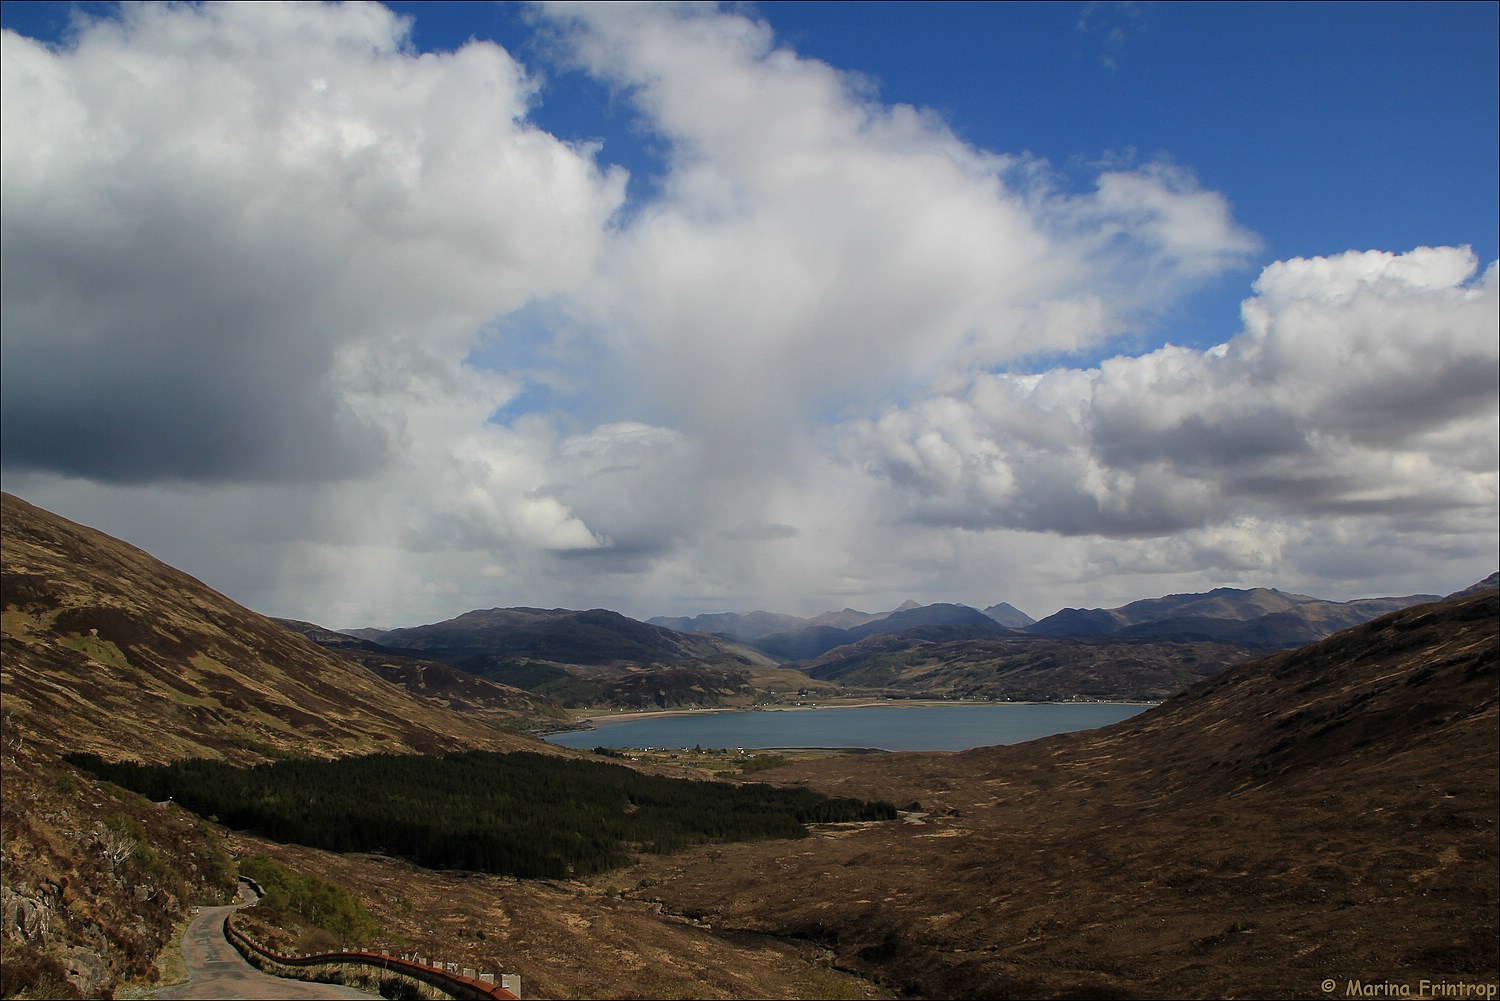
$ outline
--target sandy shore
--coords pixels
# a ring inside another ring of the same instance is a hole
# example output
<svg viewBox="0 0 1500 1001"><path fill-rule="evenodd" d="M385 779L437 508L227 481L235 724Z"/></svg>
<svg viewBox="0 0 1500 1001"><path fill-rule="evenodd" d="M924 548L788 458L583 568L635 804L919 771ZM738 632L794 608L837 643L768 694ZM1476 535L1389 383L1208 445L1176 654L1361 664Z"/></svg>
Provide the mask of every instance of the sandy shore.
<svg viewBox="0 0 1500 1001"><path fill-rule="evenodd" d="M790 712L854 708L1010 705L1030 705L1043 703L1015 701L1011 702L992 702L980 700L961 701L937 699L854 699L845 701L835 700L809 704L660 710L604 712L575 717L573 722L578 728L609 723L633 721L648 718L669 717L753 711L772 712ZM1106 704L1137 705L1155 705L1150 702L1112 702Z"/></svg>

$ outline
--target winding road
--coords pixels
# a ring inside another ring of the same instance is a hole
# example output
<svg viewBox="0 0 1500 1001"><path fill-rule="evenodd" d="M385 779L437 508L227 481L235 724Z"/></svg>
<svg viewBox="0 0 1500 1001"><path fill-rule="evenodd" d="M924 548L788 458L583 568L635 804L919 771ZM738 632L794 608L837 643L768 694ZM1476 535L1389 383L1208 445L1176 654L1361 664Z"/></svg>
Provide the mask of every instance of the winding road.
<svg viewBox="0 0 1500 1001"><path fill-rule="evenodd" d="M240 904L203 908L188 926L183 939L183 949L188 978L185 982L158 989L152 997L159 999L193 999L197 1001L233 1001L237 999L317 1001L324 999L378 999L380 996L338 985L311 983L269 976L255 969L226 940L223 933L224 920L232 911L255 902L242 886Z"/></svg>

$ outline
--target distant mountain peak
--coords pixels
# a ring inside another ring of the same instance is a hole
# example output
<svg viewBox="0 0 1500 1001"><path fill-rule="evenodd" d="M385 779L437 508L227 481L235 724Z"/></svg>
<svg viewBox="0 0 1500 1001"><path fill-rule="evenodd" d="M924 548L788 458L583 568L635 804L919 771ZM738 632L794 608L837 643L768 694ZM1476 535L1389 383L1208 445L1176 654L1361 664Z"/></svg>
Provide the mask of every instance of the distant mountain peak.
<svg viewBox="0 0 1500 1001"><path fill-rule="evenodd" d="M982 614L1009 628L1020 629L1033 624L1036 620L1031 616L1007 602L1002 602L983 609Z"/></svg>

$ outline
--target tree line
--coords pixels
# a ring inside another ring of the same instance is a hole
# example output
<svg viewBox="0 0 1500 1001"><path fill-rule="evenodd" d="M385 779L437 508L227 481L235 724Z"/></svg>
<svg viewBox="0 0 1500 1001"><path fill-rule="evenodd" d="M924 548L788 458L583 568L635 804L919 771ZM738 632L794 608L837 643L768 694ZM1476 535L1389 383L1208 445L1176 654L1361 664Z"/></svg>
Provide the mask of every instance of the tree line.
<svg viewBox="0 0 1500 1001"><path fill-rule="evenodd" d="M202 816L279 841L340 852L375 852L403 858L428 868L473 870L529 878L564 878L589 875L627 863L634 851L668 853L696 843L806 837L806 824L895 818L892 804L826 797L805 789L652 776L621 765L526 752L470 751L437 756L379 754L328 761L291 760L244 768L213 760L192 759L161 766L106 761L93 754L70 754L66 760L107 780L158 801L170 798Z"/></svg>

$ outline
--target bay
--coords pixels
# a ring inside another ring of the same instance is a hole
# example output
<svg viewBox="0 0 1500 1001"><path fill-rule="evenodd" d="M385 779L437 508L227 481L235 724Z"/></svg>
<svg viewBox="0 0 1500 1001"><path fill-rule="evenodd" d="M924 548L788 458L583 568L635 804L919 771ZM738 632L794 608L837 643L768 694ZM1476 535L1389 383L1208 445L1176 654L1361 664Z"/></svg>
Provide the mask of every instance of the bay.
<svg viewBox="0 0 1500 1001"><path fill-rule="evenodd" d="M966 704L737 711L697 711L674 715L661 714L617 722L602 721L595 729L548 734L546 740L568 747L671 748L874 748L891 751L956 751L975 747L1018 743L1054 734L1105 726L1135 715L1149 707L1141 704L1100 703Z"/></svg>

